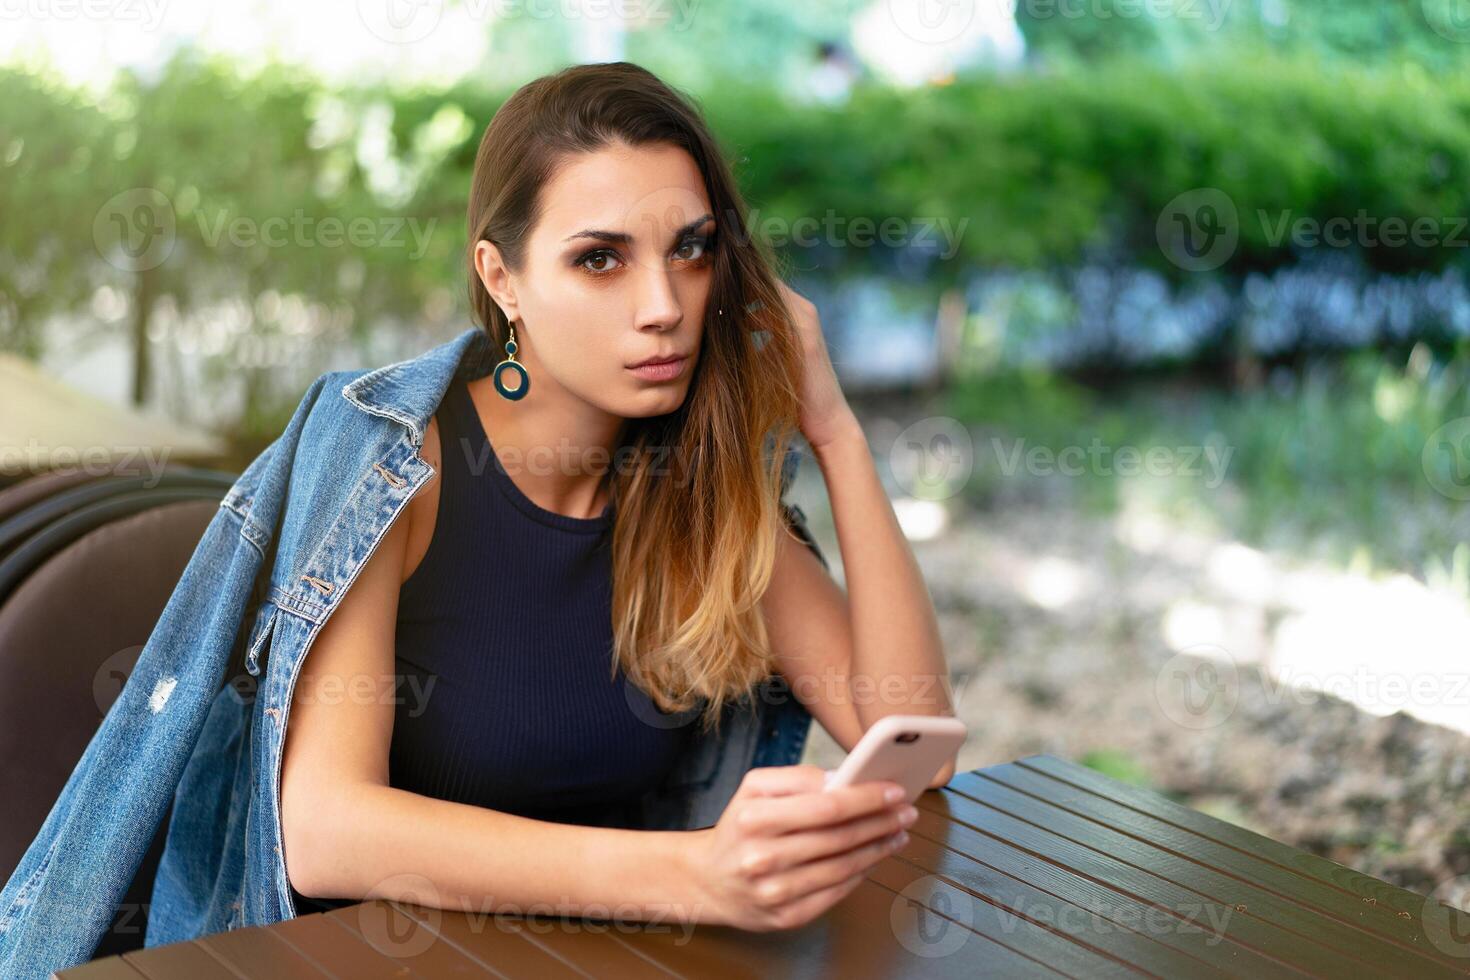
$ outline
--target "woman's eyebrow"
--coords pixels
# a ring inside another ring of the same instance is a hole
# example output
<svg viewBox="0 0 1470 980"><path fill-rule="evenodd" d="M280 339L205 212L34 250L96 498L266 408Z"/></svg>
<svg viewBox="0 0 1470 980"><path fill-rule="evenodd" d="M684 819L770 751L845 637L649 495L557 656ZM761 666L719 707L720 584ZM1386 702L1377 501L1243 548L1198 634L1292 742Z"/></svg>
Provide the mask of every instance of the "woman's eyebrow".
<svg viewBox="0 0 1470 980"><path fill-rule="evenodd" d="M564 241L570 241L580 238L588 238L614 244L627 244L632 242L632 236L627 233L595 229L585 229L567 237ZM676 230L672 237L677 240L695 231L706 222L713 219L713 214L706 213Z"/></svg>

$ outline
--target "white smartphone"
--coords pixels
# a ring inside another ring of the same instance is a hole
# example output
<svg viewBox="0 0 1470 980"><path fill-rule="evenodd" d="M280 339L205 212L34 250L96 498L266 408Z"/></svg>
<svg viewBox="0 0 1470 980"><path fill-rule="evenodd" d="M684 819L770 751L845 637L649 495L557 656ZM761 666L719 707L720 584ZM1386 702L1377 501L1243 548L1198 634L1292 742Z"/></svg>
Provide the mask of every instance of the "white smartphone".
<svg viewBox="0 0 1470 980"><path fill-rule="evenodd" d="M906 801L912 804L927 787L931 779L958 751L967 737L967 726L958 718L914 715L890 715L880 719L872 725L838 768L827 773L825 789L832 789L867 781L886 780L901 784L906 790Z"/></svg>

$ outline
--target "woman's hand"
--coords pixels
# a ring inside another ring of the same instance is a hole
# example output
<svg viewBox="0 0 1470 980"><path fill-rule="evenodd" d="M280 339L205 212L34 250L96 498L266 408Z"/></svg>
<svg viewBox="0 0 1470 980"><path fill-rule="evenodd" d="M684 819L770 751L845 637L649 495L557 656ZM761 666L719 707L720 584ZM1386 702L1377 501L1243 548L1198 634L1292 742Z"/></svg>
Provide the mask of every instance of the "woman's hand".
<svg viewBox="0 0 1470 980"><path fill-rule="evenodd" d="M814 765L759 767L748 772L715 827L693 832L689 860L701 909L697 920L755 931L796 928L819 916L855 889L873 865L902 847L908 841L900 811L914 809L901 802L888 802L884 793L898 784L879 780L824 792L825 770Z"/></svg>
<svg viewBox="0 0 1470 980"><path fill-rule="evenodd" d="M832 365L815 305L778 279L778 287L800 335L804 354L805 368L801 388L801 406L798 426L815 451L858 427L856 417L842 392Z"/></svg>

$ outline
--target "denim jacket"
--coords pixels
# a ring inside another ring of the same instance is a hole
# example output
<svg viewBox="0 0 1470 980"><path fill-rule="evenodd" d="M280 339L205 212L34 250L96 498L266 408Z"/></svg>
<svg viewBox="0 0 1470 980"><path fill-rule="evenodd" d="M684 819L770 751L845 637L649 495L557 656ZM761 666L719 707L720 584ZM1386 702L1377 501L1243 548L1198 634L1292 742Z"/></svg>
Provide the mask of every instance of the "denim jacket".
<svg viewBox="0 0 1470 980"><path fill-rule="evenodd" d="M175 804L152 894L146 946L295 916L282 849L280 778L284 735L298 671L313 640L407 501L434 473L419 454L427 424L452 380L484 377L498 359L487 334L475 326L412 359L368 371L330 371L313 381L282 434L252 461L221 500L118 698L113 702L34 839L0 894L0 977L29 978L88 961L122 901L172 800ZM664 783L639 803L645 829L694 829L715 824L748 769L799 763L812 718L777 673L726 709L717 734L693 729L687 748ZM827 566L797 507L784 502L785 487L799 458L793 450L783 459L783 510L791 527ZM245 672L231 675L240 656Z"/></svg>

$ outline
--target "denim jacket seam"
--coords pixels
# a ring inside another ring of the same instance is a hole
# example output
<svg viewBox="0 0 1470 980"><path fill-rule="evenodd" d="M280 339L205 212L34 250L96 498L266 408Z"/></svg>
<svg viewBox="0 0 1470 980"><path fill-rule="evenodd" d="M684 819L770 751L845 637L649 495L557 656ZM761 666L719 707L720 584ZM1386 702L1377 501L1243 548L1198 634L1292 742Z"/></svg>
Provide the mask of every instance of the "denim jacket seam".
<svg viewBox="0 0 1470 980"><path fill-rule="evenodd" d="M279 606L272 602L267 602L258 610L247 647L246 670L253 676L260 675L259 654L275 628L276 618L279 614Z"/></svg>
<svg viewBox="0 0 1470 980"><path fill-rule="evenodd" d="M10 927L19 920L21 914L19 910L29 903L29 894L34 888L38 880L48 868L56 852L60 839L59 834L51 843L45 855L36 869L17 890L11 904L0 916L0 934L8 932Z"/></svg>
<svg viewBox="0 0 1470 980"><path fill-rule="evenodd" d="M290 592L278 585L273 585L269 592L269 601L276 605L282 610L293 614L314 624L322 621L326 614L328 606Z"/></svg>
<svg viewBox="0 0 1470 980"><path fill-rule="evenodd" d="M333 607L328 604L321 619L315 620L299 651L291 659L291 666L277 720L276 737L272 741L266 769L275 815L272 833L279 843L283 836L280 801L280 782L284 751L284 740L295 689L305 657L324 625ZM421 478L411 484L408 493L395 503L392 511L373 536L362 559L349 566L343 592L350 588L386 536L393 523L401 517L414 493L428 480L424 473ZM277 899L284 897L284 905L292 916L298 914L288 889L281 889L281 882L289 883L289 873L286 867L284 851L277 848L272 874ZM337 524L335 520L318 549L318 554L329 546ZM272 589L272 594L290 595L277 588ZM309 569L316 560L316 554L305 564ZM351 492L363 492L361 485ZM339 603L341 593L336 596Z"/></svg>
<svg viewBox="0 0 1470 980"><path fill-rule="evenodd" d="M253 497L242 495L232 490L227 492L220 502L220 506L231 511L243 521L248 518L250 508L253 503Z"/></svg>

